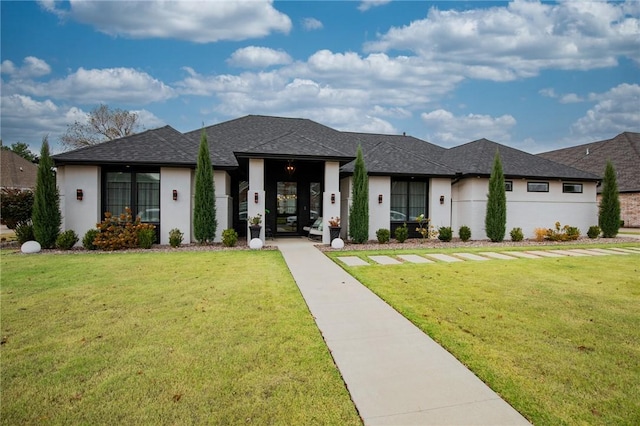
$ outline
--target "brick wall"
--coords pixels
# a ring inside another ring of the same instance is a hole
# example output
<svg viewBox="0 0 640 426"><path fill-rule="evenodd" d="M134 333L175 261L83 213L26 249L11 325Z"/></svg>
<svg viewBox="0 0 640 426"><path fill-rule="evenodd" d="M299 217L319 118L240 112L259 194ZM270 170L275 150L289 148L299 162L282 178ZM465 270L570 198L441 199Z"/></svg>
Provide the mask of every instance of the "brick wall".
<svg viewBox="0 0 640 426"><path fill-rule="evenodd" d="M621 218L624 222L626 227L633 227L637 228L640 227L640 192L633 193L623 193L619 194L619 197L621 209ZM599 204L602 195L599 194L597 199Z"/></svg>

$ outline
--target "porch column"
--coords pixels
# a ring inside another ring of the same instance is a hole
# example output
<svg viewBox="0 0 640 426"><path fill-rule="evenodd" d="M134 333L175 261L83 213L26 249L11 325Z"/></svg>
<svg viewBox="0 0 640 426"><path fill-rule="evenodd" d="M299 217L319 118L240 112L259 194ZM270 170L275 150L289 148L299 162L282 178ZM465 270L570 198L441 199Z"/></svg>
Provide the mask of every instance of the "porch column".
<svg viewBox="0 0 640 426"><path fill-rule="evenodd" d="M339 217L341 210L341 200L339 176L339 168L340 166L338 162L327 161L325 164L324 191L323 196L323 235L322 240L323 244L330 244L330 236L328 222L331 217Z"/></svg>
<svg viewBox="0 0 640 426"><path fill-rule="evenodd" d="M249 185L247 197L247 212L248 218L256 216L258 214L262 214L262 227L260 235L260 239L264 242L265 236L265 201L264 178L264 159L249 159ZM251 238L249 230L247 228L247 243L250 243Z"/></svg>

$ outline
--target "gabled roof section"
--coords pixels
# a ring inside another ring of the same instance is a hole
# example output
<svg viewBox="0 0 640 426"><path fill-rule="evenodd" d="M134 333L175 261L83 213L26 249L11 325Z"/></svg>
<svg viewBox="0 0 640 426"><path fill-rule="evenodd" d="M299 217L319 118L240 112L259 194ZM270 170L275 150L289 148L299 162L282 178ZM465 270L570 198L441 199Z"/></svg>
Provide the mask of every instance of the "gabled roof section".
<svg viewBox="0 0 640 426"><path fill-rule="evenodd" d="M558 162L594 174L603 176L607 160L611 160L617 173L617 184L620 192L640 192L640 133L630 132L624 132L610 139L537 154L540 157Z"/></svg>
<svg viewBox="0 0 640 426"><path fill-rule="evenodd" d="M453 168L464 176L470 175L487 176L491 174L496 150L499 151L505 177L577 180L587 180L596 181L600 179L597 175L589 173L530 154L520 150L496 143L486 139L482 139L448 149L439 160Z"/></svg>
<svg viewBox="0 0 640 426"><path fill-rule="evenodd" d="M0 149L0 187L14 189L31 189L35 188L37 177L37 166L14 152L6 149Z"/></svg>
<svg viewBox="0 0 640 426"><path fill-rule="evenodd" d="M160 128L149 130L136 134L90 146L52 156L56 165L75 164L128 165L142 164L146 165L189 166L195 166L196 162L198 145L170 126L165 126Z"/></svg>
<svg viewBox="0 0 640 426"><path fill-rule="evenodd" d="M366 167L369 174L386 174L418 176L422 175L437 176L451 176L455 175L455 170L440 162L439 159L446 149L430 143L410 136L357 133L345 133L354 137L362 146ZM343 172L352 173L356 162L354 160L341 168Z"/></svg>
<svg viewBox="0 0 640 426"><path fill-rule="evenodd" d="M275 117L255 115L251 115L210 126L205 128L211 151L219 156L219 163L214 162L214 166L234 167L238 165L236 157L282 158L303 158L332 159L343 162L350 161L354 158L357 143L341 132L307 119ZM186 137L199 139L201 130L195 130L185 134Z"/></svg>

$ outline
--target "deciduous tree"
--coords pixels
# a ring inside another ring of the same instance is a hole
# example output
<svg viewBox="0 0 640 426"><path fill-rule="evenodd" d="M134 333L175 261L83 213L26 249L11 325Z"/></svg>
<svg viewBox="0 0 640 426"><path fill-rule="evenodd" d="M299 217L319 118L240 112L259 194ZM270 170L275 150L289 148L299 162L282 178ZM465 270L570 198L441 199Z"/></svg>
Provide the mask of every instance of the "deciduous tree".
<svg viewBox="0 0 640 426"><path fill-rule="evenodd" d="M60 138L61 143L66 147L70 149L76 149L131 135L137 132L139 125L139 114L118 108L112 109L106 105L102 104L88 112L86 121L81 122L77 121L67 127L67 131Z"/></svg>

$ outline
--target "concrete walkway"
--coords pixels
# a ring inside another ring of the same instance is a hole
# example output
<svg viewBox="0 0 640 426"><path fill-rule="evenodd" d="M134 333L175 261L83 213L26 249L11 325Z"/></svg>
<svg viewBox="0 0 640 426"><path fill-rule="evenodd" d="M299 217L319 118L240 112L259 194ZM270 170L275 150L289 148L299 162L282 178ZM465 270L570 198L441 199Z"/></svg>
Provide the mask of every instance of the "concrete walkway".
<svg viewBox="0 0 640 426"><path fill-rule="evenodd" d="M278 246L328 346L365 425L511 425L529 424L524 418L449 353L314 247L307 239L279 239L273 243Z"/></svg>

